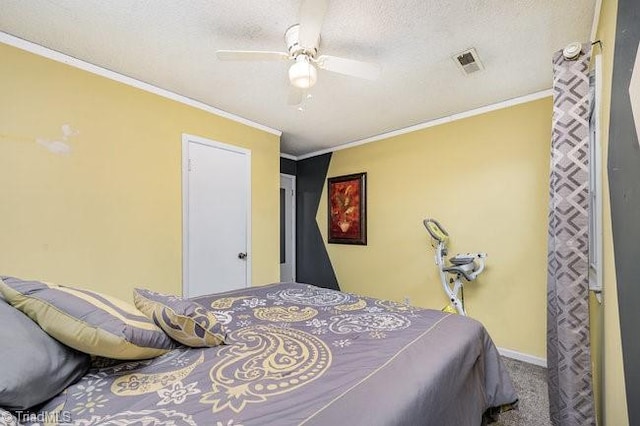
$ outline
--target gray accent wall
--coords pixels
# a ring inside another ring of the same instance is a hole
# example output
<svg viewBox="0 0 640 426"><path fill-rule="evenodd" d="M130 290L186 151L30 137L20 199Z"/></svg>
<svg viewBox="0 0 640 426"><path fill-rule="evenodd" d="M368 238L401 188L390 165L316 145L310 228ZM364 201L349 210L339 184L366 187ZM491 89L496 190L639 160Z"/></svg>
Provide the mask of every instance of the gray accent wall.
<svg viewBox="0 0 640 426"><path fill-rule="evenodd" d="M629 86L633 67L640 40L640 0L619 0L618 7L610 121L608 169L616 270L623 354L629 421L630 425L640 425L640 350L640 232L640 147L632 113L629 94ZM613 46L604 46L605 49Z"/></svg>
<svg viewBox="0 0 640 426"><path fill-rule="evenodd" d="M339 290L339 285L316 220L317 213L331 158L331 153L329 153L296 162L296 250L296 281L316 285L321 287Z"/></svg>
<svg viewBox="0 0 640 426"><path fill-rule="evenodd" d="M280 158L280 173L282 173L295 176L297 173L297 162L294 160L289 159L281 157Z"/></svg>

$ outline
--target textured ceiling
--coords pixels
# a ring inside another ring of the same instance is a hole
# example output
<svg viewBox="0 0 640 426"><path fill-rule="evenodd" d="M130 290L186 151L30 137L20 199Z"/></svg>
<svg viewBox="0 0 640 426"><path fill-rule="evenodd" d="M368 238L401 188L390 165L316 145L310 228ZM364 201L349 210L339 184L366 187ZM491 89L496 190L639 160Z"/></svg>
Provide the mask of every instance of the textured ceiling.
<svg viewBox="0 0 640 426"><path fill-rule="evenodd" d="M205 103L217 108L283 131L281 151L298 156L550 88L552 53L572 41L588 41L594 12L595 0L395 0L330 0L321 34L320 53L379 63L382 68L381 78L373 82L321 71L302 112L287 103L289 87L286 62L220 62L214 53L218 49L286 51L282 34L291 25L297 23L299 0L241 1L217 0L117 0L0 0L0 30L46 47ZM451 59L451 55L474 46L485 66L485 70L468 76L462 74Z"/></svg>

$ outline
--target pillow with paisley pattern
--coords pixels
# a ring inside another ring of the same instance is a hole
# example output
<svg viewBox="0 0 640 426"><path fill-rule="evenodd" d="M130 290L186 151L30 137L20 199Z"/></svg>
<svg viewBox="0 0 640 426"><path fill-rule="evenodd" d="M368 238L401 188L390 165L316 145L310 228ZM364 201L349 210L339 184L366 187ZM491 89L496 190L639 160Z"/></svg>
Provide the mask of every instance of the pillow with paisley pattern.
<svg viewBox="0 0 640 426"><path fill-rule="evenodd" d="M49 335L60 342L81 352L93 355L117 359L147 359L159 356L174 348L174 342L157 326L131 304L101 293L84 289L58 285L37 281L22 280L14 277L0 277L0 292L7 301L34 321Z"/></svg>
<svg viewBox="0 0 640 426"><path fill-rule="evenodd" d="M134 289L134 302L136 307L156 323L168 336L184 345L192 347L212 347L225 343L226 331L221 323L217 319L214 313L203 306L193 301L179 298L175 296L161 294L145 289Z"/></svg>

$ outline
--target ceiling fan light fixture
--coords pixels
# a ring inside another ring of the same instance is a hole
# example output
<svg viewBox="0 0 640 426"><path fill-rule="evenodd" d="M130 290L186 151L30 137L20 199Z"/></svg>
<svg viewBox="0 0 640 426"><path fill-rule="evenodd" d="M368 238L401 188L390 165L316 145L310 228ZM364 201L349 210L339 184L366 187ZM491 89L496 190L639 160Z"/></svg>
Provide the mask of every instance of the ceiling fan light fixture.
<svg viewBox="0 0 640 426"><path fill-rule="evenodd" d="M307 89L313 86L317 81L317 69L309 60L307 56L302 54L295 58L295 62L289 69L289 78L292 85L302 89Z"/></svg>

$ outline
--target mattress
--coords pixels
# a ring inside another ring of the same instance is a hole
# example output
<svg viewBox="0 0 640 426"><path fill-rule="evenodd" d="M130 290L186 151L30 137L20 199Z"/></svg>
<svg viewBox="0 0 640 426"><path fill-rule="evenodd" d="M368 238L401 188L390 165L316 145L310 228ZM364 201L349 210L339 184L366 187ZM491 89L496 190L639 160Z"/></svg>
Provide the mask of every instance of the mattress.
<svg viewBox="0 0 640 426"><path fill-rule="evenodd" d="M296 283L279 283L200 297L193 299L213 311L228 331L225 345L209 348L179 348L155 359L130 362L96 359L89 373L41 408L50 418L77 425L127 425L131 424L243 426L256 425L481 425L485 410L514 403L517 397L508 374L488 333L480 323L467 317Z"/></svg>

